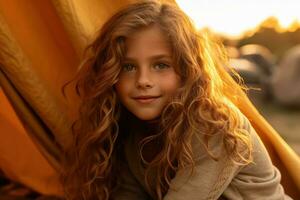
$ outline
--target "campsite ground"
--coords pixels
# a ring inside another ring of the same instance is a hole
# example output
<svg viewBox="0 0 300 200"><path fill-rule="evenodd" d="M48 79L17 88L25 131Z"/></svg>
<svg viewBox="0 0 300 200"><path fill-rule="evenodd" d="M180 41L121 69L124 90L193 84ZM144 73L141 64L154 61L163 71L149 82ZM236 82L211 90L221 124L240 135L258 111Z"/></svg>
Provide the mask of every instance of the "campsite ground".
<svg viewBox="0 0 300 200"><path fill-rule="evenodd" d="M250 90L249 95L250 99L259 111L265 118L278 132L287 143L300 155L300 108L288 108L281 106L277 103L272 100L266 99L263 96L261 91Z"/></svg>

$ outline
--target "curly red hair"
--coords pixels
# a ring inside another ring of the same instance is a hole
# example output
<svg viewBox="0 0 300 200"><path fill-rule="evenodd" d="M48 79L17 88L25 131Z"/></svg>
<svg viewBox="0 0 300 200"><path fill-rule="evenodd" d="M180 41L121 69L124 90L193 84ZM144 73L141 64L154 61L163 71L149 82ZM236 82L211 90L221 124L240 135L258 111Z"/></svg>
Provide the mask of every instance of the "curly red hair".
<svg viewBox="0 0 300 200"><path fill-rule="evenodd" d="M115 14L104 24L95 40L87 49L87 57L83 64L81 79L77 83L77 88L82 100L79 119L74 123L74 142L67 150L65 158L63 180L67 199L109 199L112 192L118 183L116 174L120 167L120 151L123 137L120 131L120 119L124 113L114 89L114 84L118 81L122 60L125 54L125 40L132 33L143 27L154 24L158 25L168 38L172 47L173 58L176 65L175 70L180 75L183 85L173 99L164 109L161 115L160 122L163 132L143 139L141 152L144 145L152 140L159 138L162 142L161 150L147 166L145 180L148 190L155 199L162 199L168 189L173 173L187 166L194 166L194 155L191 144L193 136L200 135L204 136L203 144L212 158L217 159L217 155L212 155L208 144L210 137L216 134L222 134L225 148L230 158L234 161L240 163L247 163L251 161L251 147L250 142L244 130L240 128L240 113L224 92L232 83L225 80L220 74L227 73L225 68L227 61L222 46L209 39L205 33L199 33L194 27L191 21L176 5L148 0L129 5ZM149 183L149 170L154 168L158 170L154 180L156 186L152 187Z"/></svg>

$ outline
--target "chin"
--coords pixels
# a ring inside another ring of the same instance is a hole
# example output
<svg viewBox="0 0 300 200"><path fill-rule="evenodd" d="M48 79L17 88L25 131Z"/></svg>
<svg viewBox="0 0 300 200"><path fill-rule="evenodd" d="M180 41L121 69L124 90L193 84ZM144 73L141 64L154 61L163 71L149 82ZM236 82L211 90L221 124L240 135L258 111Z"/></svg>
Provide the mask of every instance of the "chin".
<svg viewBox="0 0 300 200"><path fill-rule="evenodd" d="M137 118L143 121L149 121L157 119L160 115L159 114L155 114L147 113L148 114L142 113L133 113Z"/></svg>

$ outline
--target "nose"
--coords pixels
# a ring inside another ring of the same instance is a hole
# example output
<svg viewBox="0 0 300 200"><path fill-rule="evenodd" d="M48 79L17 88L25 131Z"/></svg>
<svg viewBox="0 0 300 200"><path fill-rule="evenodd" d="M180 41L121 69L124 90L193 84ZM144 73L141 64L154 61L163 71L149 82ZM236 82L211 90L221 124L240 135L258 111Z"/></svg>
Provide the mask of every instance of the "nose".
<svg viewBox="0 0 300 200"><path fill-rule="evenodd" d="M152 76L150 71L148 70L150 69L140 69L138 73L137 72L136 84L137 88L143 89L152 88L154 84L152 80Z"/></svg>

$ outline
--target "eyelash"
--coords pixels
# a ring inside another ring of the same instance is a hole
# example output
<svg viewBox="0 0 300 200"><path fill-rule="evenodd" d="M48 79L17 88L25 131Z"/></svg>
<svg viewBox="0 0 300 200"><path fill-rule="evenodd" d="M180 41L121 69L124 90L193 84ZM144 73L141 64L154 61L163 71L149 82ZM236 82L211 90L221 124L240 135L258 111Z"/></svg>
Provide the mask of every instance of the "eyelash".
<svg viewBox="0 0 300 200"><path fill-rule="evenodd" d="M156 66L159 66L158 69L162 69L169 68L169 65L164 63L157 63L153 66L156 68ZM160 67L163 66L163 68Z"/></svg>
<svg viewBox="0 0 300 200"><path fill-rule="evenodd" d="M125 71L133 71L131 70L125 69L128 68L128 66L132 66L130 67L134 68L136 67L132 64L128 63L127 64L123 64L122 68L124 72Z"/></svg>
<svg viewBox="0 0 300 200"><path fill-rule="evenodd" d="M157 62L159 63L155 63L153 67L155 69L161 70L171 67L167 64L162 62ZM127 64L123 64L122 68L123 70L124 71L128 71L126 72L132 71L134 71L132 70L136 68L136 67L135 65L128 63ZM132 69L128 69L129 65L131 68Z"/></svg>

